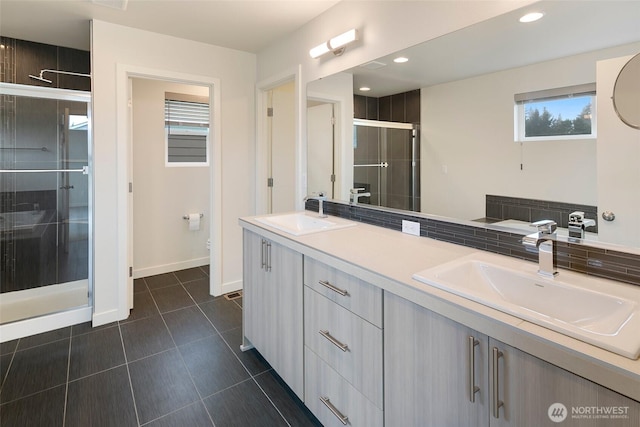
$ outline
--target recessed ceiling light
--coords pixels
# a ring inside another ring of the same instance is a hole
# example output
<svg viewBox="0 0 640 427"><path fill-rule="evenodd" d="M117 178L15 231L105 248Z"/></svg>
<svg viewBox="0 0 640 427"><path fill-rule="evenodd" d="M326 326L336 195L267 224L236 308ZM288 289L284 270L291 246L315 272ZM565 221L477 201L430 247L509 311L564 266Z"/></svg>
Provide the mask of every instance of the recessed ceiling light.
<svg viewBox="0 0 640 427"><path fill-rule="evenodd" d="M524 15L518 20L522 23L528 23L536 21L540 19L544 16L544 13L540 12L534 12Z"/></svg>
<svg viewBox="0 0 640 427"><path fill-rule="evenodd" d="M398 57L393 60L396 63L404 63L408 61L409 61L409 59L405 57Z"/></svg>
<svg viewBox="0 0 640 427"><path fill-rule="evenodd" d="M364 92L372 90L371 89L371 88L364 86L365 87L360 87L359 90Z"/></svg>

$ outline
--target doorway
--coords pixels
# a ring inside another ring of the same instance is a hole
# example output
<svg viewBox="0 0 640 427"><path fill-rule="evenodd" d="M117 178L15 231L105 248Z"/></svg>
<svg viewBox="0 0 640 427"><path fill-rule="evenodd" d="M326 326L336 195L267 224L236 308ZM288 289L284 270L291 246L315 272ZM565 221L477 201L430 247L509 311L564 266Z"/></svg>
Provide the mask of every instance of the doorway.
<svg viewBox="0 0 640 427"><path fill-rule="evenodd" d="M133 220L133 279L153 276L200 266L209 265L208 240L210 236L210 190L209 86L185 84L156 79L132 78L132 156L131 161Z"/></svg>
<svg viewBox="0 0 640 427"><path fill-rule="evenodd" d="M132 94L132 79L137 78L142 79L159 80L188 85L205 86L209 88L210 99L209 104L210 112L219 111L220 99L220 79L208 77L128 65L118 65L118 72L116 100L118 107L118 178L120 191L118 192L119 216L127 225L118 235L119 261L119 276L126 285L118 288L118 298L119 316L126 317L133 303L134 228L133 193L134 189L133 176L133 121ZM210 188L209 201L209 235L210 293L216 296L222 294L221 249L222 245L221 204L222 190L221 153L220 138L220 115L211 113L210 118L211 127L209 131L209 158L210 166L208 180ZM158 188L157 192L162 192L162 188Z"/></svg>

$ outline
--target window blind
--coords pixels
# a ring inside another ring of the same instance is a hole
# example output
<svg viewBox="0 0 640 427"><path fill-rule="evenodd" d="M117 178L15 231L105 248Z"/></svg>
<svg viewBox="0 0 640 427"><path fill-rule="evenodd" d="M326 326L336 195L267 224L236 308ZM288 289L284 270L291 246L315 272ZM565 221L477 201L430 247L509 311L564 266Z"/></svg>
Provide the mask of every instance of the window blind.
<svg viewBox="0 0 640 427"><path fill-rule="evenodd" d="M199 163L206 164L208 160L207 149L208 145L209 123L210 116L208 98L188 95L165 93L165 126L167 138L167 163Z"/></svg>
<svg viewBox="0 0 640 427"><path fill-rule="evenodd" d="M530 92L517 94L514 95L514 99L516 103L521 104L534 101L565 98L575 96L581 96L596 95L596 83L587 83L589 84L584 84L550 89Z"/></svg>

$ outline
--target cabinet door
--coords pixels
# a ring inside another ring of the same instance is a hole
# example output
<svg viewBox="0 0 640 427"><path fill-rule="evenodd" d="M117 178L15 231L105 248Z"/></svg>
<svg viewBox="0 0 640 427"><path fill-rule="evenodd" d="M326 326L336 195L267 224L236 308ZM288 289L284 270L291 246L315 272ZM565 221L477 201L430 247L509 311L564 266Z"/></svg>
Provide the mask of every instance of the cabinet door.
<svg viewBox="0 0 640 427"><path fill-rule="evenodd" d="M407 426L487 426L489 417L488 408L489 397L487 360L488 338L476 332L395 295L384 293L384 317L385 425L402 427ZM471 400L471 390L474 386L479 388ZM476 345L470 345L469 336L473 341Z"/></svg>
<svg viewBox="0 0 640 427"><path fill-rule="evenodd" d="M302 255L284 246L271 242L267 242L268 264L267 272L269 292L267 316L270 329L269 334L269 361L273 367L294 392L302 399L304 390L303 380L304 376L303 357L304 350L303 333L303 300Z"/></svg>
<svg viewBox="0 0 640 427"><path fill-rule="evenodd" d="M268 326L265 322L265 276L263 267L265 255L263 245L263 239L258 235L245 229L243 232L243 331L244 337L249 340L254 347L260 351L264 350Z"/></svg>
<svg viewBox="0 0 640 427"><path fill-rule="evenodd" d="M303 315L302 254L266 239L252 232L244 230L243 263L244 284L243 307L243 321L244 335L299 397L303 398Z"/></svg>
<svg viewBox="0 0 640 427"><path fill-rule="evenodd" d="M557 425L582 427L589 426L640 426L640 403L625 397L576 375L494 339L490 339L489 347L490 355L490 372L492 397L490 401L491 411L491 426L553 426ZM503 404L496 408L496 401ZM616 418L612 418L615 412Z"/></svg>

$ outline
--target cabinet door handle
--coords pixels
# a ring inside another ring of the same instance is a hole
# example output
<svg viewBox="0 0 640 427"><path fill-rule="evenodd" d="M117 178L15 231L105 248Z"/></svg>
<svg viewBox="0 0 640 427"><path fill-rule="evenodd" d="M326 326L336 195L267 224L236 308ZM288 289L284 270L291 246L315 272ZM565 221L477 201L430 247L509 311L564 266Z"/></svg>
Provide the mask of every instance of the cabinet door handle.
<svg viewBox="0 0 640 427"><path fill-rule="evenodd" d="M341 295L342 296L347 296L348 294L347 290L345 290L338 288L327 281L320 280L318 283L323 286Z"/></svg>
<svg viewBox="0 0 640 427"><path fill-rule="evenodd" d="M348 345L342 343L332 336L331 336L329 332L325 330L320 330L319 333L329 341L345 353L348 349Z"/></svg>
<svg viewBox="0 0 640 427"><path fill-rule="evenodd" d="M266 269L269 273L271 270L271 248L272 246L270 242L267 242L266 244L267 248L267 252Z"/></svg>
<svg viewBox="0 0 640 427"><path fill-rule="evenodd" d="M266 241L263 239L261 239L261 269L265 269L266 267L266 262L265 251Z"/></svg>
<svg viewBox="0 0 640 427"><path fill-rule="evenodd" d="M504 355L497 347L493 347L492 355L493 377L493 414L494 418L499 419L499 411L500 407L504 406L504 402L499 399L499 359Z"/></svg>
<svg viewBox="0 0 640 427"><path fill-rule="evenodd" d="M470 402L475 403L475 394L481 389L475 385L475 347L479 345L479 341L472 336L468 336L468 362L469 384L469 396Z"/></svg>
<svg viewBox="0 0 640 427"><path fill-rule="evenodd" d="M320 399L323 404L332 412L334 416L336 416L343 425L347 425L348 421L348 417L342 414L330 401L328 397L322 397L321 395Z"/></svg>

